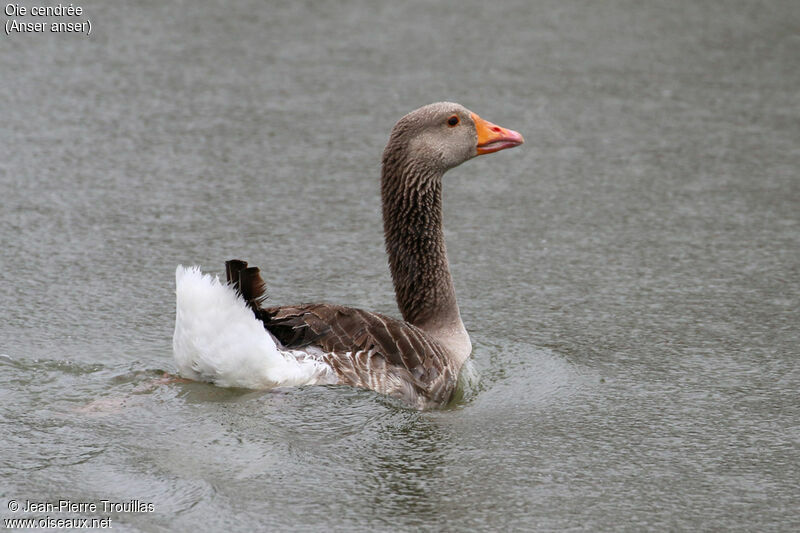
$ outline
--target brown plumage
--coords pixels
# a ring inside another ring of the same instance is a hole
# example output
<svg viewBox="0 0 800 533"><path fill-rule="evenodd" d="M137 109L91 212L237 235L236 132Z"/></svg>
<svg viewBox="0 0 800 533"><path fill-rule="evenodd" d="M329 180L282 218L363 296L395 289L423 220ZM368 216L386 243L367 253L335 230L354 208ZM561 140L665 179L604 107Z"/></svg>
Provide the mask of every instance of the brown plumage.
<svg viewBox="0 0 800 533"><path fill-rule="evenodd" d="M455 387L458 369L449 362L447 351L440 343L420 329L410 324L387 316L358 309L330 304L308 304L264 309L259 315L268 329L286 348L299 349L315 347L321 350L323 360L331 366L343 384L367 388L396 397L415 407L424 408L442 405L448 401Z"/></svg>
<svg viewBox="0 0 800 533"><path fill-rule="evenodd" d="M442 406L452 398L461 366L471 353L471 343L461 320L449 267L442 229L441 178L446 171L475 156L519 145L523 142L521 135L485 121L460 105L443 102L423 107L403 117L395 126L383 155L381 186L385 242L398 305L404 321L359 309L321 303L278 307L260 307L266 287L257 269L242 261L232 260L225 265L229 280L242 294L266 328L285 348L305 351L329 364L342 384L367 388L396 397L413 407L422 408Z"/></svg>

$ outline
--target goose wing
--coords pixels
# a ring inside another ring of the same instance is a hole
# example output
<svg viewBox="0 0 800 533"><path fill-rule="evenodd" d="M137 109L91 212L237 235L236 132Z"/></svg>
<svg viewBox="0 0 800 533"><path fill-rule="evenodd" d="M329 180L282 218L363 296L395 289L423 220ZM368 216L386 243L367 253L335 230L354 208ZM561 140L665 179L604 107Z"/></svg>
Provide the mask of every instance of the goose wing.
<svg viewBox="0 0 800 533"><path fill-rule="evenodd" d="M422 407L445 404L449 399L456 385L458 369L454 368L441 345L422 330L401 320L355 308L329 304L310 304L261 309L256 313L268 329L286 348L299 349L318 348L324 353L323 357L339 376L343 383L367 388L397 397L409 403Z"/></svg>

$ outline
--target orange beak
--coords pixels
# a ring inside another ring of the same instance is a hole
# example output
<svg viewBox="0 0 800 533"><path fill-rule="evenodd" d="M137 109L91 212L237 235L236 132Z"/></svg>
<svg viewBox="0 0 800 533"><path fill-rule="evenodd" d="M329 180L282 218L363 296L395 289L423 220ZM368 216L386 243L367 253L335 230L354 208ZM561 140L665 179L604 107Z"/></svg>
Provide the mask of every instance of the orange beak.
<svg viewBox="0 0 800 533"><path fill-rule="evenodd" d="M478 136L477 145L477 155L487 154L514 147L524 143L524 138L520 133L496 125L481 118L476 114L472 112L471 116L475 124Z"/></svg>

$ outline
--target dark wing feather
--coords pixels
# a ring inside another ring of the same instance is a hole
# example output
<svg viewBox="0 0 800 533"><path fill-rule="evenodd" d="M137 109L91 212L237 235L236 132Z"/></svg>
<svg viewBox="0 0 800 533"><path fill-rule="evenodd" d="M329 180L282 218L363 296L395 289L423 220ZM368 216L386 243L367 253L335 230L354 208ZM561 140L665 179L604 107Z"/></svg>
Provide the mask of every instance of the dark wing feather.
<svg viewBox="0 0 800 533"><path fill-rule="evenodd" d="M449 400L455 388L458 369L454 368L443 347L421 329L400 320L359 309L329 304L310 304L259 309L256 313L271 333L287 348L300 349L315 346L325 353L324 357L345 384L368 388L397 397L417 407L441 406Z"/></svg>

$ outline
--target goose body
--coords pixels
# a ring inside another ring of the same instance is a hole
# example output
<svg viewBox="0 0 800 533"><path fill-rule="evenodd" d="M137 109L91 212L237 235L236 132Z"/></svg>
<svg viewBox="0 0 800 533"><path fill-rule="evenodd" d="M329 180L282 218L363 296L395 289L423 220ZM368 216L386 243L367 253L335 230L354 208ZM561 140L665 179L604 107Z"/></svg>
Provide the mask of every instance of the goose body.
<svg viewBox="0 0 800 533"><path fill-rule="evenodd" d="M173 348L179 372L185 378L215 383L220 386L260 389L313 384L340 384L366 388L397 398L418 410L445 405L454 394L460 369L471 353L471 342L461 319L450 274L442 230L441 181L444 172L475 156L509 148L523 143L522 135L485 121L459 104L440 102L409 113L395 125L384 153L381 184L385 241L398 304L403 320L368 311L325 303L272 307L262 306L265 287L258 269L236 260L227 262L227 284L200 272L197 267L178 267L176 274L177 309Z"/></svg>

